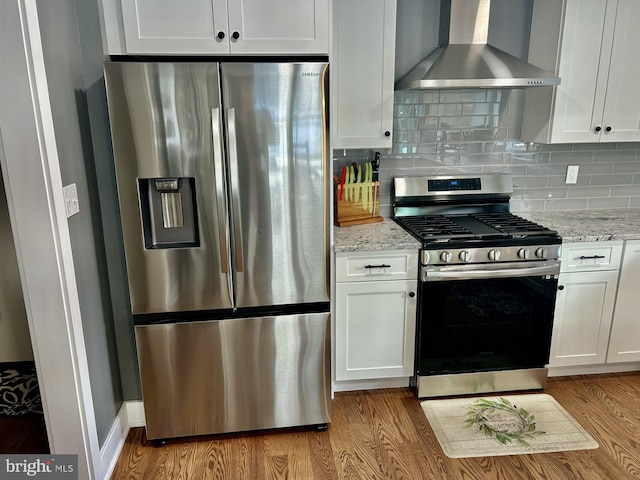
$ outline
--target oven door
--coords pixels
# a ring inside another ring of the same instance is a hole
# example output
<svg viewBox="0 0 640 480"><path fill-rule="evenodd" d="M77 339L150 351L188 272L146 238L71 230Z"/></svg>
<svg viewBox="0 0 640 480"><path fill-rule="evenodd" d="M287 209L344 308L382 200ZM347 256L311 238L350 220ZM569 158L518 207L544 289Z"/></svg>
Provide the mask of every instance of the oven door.
<svg viewBox="0 0 640 480"><path fill-rule="evenodd" d="M443 266L424 266L421 273L418 320L416 375L421 376L543 368L548 364L556 293L560 263L556 261L532 261L497 264Z"/></svg>

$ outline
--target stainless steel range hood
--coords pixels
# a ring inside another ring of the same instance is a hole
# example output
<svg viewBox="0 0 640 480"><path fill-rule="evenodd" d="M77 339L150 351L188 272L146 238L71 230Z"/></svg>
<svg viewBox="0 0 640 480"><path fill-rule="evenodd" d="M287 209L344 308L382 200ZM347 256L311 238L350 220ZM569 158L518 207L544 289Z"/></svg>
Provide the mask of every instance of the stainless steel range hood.
<svg viewBox="0 0 640 480"><path fill-rule="evenodd" d="M543 70L488 44L490 5L492 0L443 0L441 4L440 33L440 46L395 84L396 90L405 90L435 88L476 88L521 87L560 85L560 78L551 72Z"/></svg>

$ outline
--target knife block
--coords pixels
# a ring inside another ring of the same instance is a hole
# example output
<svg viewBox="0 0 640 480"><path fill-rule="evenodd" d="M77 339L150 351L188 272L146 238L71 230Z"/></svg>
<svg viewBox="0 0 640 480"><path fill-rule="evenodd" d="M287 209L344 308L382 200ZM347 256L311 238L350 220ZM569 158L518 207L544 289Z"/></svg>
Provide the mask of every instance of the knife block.
<svg viewBox="0 0 640 480"><path fill-rule="evenodd" d="M334 213L335 225L341 227L380 222L385 218L379 216L379 192L380 186L378 181L374 182L363 182L343 185L344 191L340 201L341 185L335 185L334 192ZM365 189L371 193L372 199L371 201L372 205L369 209L365 208L365 204L363 196ZM347 201L347 193L350 197Z"/></svg>

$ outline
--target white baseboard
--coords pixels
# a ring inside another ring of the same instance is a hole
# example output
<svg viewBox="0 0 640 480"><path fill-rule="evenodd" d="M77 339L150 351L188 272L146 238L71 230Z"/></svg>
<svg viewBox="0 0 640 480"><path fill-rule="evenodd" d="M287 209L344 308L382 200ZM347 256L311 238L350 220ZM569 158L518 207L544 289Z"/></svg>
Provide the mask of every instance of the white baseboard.
<svg viewBox="0 0 640 480"><path fill-rule="evenodd" d="M146 423L143 402L139 400L140 401L131 401L125 402L126 408L127 406L128 423L130 427L145 427Z"/></svg>
<svg viewBox="0 0 640 480"><path fill-rule="evenodd" d="M97 477L106 480L110 479L131 427L145 426L144 410L142 401L129 401L123 403L102 447L100 450L100 462L99 471L103 473Z"/></svg>
<svg viewBox="0 0 640 480"><path fill-rule="evenodd" d="M102 447L100 450L100 466L99 471L103 473L98 477L107 480L110 478L124 444L130 428L127 412L127 402L123 403Z"/></svg>
<svg viewBox="0 0 640 480"><path fill-rule="evenodd" d="M370 380L348 381L337 381L333 382L333 392L352 391L361 390L408 387L409 385L409 377L403 377L401 378L379 379Z"/></svg>
<svg viewBox="0 0 640 480"><path fill-rule="evenodd" d="M613 364L593 365L579 366L557 367L548 367L548 377L597 374L618 373L636 371L640 371L640 363L636 362L631 363Z"/></svg>

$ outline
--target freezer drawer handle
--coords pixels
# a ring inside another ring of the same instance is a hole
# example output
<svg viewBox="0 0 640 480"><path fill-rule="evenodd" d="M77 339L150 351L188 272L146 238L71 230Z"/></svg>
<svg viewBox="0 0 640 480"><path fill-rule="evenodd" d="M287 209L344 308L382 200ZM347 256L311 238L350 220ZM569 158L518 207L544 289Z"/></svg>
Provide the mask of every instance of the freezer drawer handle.
<svg viewBox="0 0 640 480"><path fill-rule="evenodd" d="M602 255L601 255L583 256L583 255L579 257L580 260L593 259L603 259L606 257Z"/></svg>
<svg viewBox="0 0 640 480"><path fill-rule="evenodd" d="M212 124L213 146L214 166L216 201L218 217L218 232L220 249L221 265L221 269L222 273L229 273L229 264L227 238L226 211L227 211L224 187L224 173L222 165L222 147L220 121L219 108L212 108L211 112Z"/></svg>
<svg viewBox="0 0 640 480"><path fill-rule="evenodd" d="M381 264L379 265L365 265L364 267L365 269L382 268L389 268L392 266L390 265L385 264Z"/></svg>

